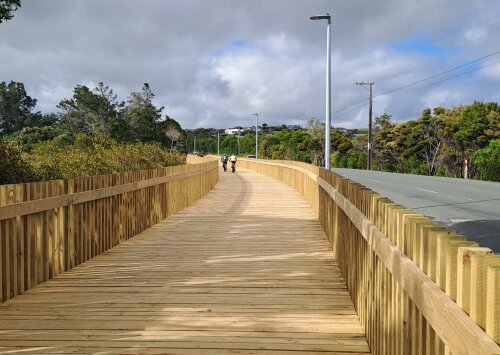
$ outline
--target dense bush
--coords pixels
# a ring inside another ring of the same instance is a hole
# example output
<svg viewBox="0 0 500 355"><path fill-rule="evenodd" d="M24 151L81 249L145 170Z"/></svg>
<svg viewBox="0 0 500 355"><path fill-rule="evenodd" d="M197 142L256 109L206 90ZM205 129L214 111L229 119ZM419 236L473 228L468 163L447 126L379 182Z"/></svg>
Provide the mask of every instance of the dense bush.
<svg viewBox="0 0 500 355"><path fill-rule="evenodd" d="M500 140L491 140L488 146L475 152L473 156L473 162L478 168L481 179L485 180L489 180L493 181L500 182Z"/></svg>
<svg viewBox="0 0 500 355"><path fill-rule="evenodd" d="M140 142L131 144L120 144L106 136L89 136L80 133L73 144L68 145L63 136L47 142L41 143L29 153L23 153L20 144L12 142L0 143L0 184L25 182L42 180L65 179L127 171L148 169L168 166L185 164L185 157L178 153L171 153L166 151L158 144L145 144Z"/></svg>
<svg viewBox="0 0 500 355"><path fill-rule="evenodd" d="M12 141L0 141L0 184L6 184L30 181L36 178L33 170L29 164L22 159L22 148L20 144Z"/></svg>

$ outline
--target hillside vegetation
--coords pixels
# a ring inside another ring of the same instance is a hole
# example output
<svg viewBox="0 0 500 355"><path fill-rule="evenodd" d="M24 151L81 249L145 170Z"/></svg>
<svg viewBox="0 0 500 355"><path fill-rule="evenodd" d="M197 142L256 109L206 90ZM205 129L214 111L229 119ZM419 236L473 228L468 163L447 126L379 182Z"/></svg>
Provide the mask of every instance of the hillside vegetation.
<svg viewBox="0 0 500 355"><path fill-rule="evenodd" d="M156 107L153 102L154 95L148 84L144 84L140 91L131 93L126 101L119 102L112 89L102 83L93 89L80 85L75 86L72 97L60 101L57 113L44 114L34 111L36 100L27 94L22 83L12 82L0 82L0 184L76 177L181 164L185 162L184 154L195 149L203 153L217 153L217 130L210 128L183 130L177 121L162 113L164 107ZM464 161L468 161L470 178L500 181L500 108L498 103L473 102L473 104L449 108L424 109L420 118L402 123L387 114L375 117L373 150L374 154L373 168L381 171L454 177L462 177ZM270 159L288 159L323 165L324 139L324 124L311 118L304 129L294 130L264 125L259 137L259 157ZM365 169L367 162L367 137L364 130L333 129L331 134L332 150L331 160L334 167ZM239 138L235 135L220 135L220 153L246 155L255 154L255 135L250 131Z"/></svg>
<svg viewBox="0 0 500 355"><path fill-rule="evenodd" d="M112 89L102 83L92 90L85 86L76 85L72 98L62 100L58 106L60 113L43 114L34 111L36 101L27 94L22 83L12 82L8 83L0 82L0 184L71 178L184 164L186 156L172 150L176 142L181 136L182 129L176 121L167 116L162 118L163 107L158 108L153 103L153 94L148 84L144 84L141 91L131 93L126 103L117 101Z"/></svg>
<svg viewBox="0 0 500 355"><path fill-rule="evenodd" d="M464 160L468 159L469 177L482 180L500 181L500 107L498 103L473 102L473 104L449 108L424 109L419 119L399 122L386 113L375 118L373 150L374 154L373 168L380 171L454 177L463 177ZM324 124L316 120L310 118L305 129L292 132L288 130L273 132L263 132L259 134L259 157L273 159L289 159L322 165L324 146ZM340 130L333 128L331 133L332 151L332 166L359 169L367 169L367 135L359 135L361 130ZM197 150L205 152L217 153L217 141L212 131L209 137L201 129L197 139ZM249 132L240 138L239 151L241 155L255 154L255 135ZM234 135L227 135L221 142L220 147L222 153L238 152L238 138Z"/></svg>

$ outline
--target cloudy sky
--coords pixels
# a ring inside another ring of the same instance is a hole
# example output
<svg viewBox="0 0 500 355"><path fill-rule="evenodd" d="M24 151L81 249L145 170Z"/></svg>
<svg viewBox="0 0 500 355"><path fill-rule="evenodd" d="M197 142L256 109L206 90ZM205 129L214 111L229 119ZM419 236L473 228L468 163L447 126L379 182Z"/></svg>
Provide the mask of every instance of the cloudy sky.
<svg viewBox="0 0 500 355"><path fill-rule="evenodd" d="M0 81L18 81L24 83L30 96L38 99L38 111L57 112L58 101L71 96L76 83L93 87L101 80L113 88L121 100L126 100L130 92L139 90L144 82L148 82L156 95L156 103L165 107L165 113L179 121L184 128L252 125L254 117L249 115L258 111L263 124L304 124L309 117L324 120L326 31L326 22L308 20L311 15L329 12L333 15L332 34L332 124L337 127L366 127L367 110L367 90L355 85L355 81L374 81L374 114L389 113L398 121L416 118L424 107L447 106L470 103L475 100L500 101L500 52L445 74L390 93L385 93L500 51L500 0L167 0L22 0L22 8L17 11L13 20L0 24Z"/></svg>

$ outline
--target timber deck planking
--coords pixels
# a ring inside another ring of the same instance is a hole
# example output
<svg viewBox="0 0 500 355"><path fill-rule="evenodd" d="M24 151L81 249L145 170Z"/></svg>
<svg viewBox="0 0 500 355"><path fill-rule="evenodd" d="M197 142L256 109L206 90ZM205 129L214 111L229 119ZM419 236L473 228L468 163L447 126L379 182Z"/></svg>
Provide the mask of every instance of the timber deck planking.
<svg viewBox="0 0 500 355"><path fill-rule="evenodd" d="M133 238L5 303L0 306L0 353L122 353L222 354L285 353L369 353L366 338L343 279L320 225L309 206L296 191L275 180L240 168L236 174L222 173L220 181L212 191L194 204Z"/></svg>

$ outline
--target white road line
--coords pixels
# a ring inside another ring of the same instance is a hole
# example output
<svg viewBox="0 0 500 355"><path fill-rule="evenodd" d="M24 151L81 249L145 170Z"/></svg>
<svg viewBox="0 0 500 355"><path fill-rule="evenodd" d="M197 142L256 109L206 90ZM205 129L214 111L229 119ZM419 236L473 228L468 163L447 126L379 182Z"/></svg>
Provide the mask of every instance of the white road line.
<svg viewBox="0 0 500 355"><path fill-rule="evenodd" d="M368 179L369 181L376 182L380 182L382 181L372 179Z"/></svg>
<svg viewBox="0 0 500 355"><path fill-rule="evenodd" d="M418 188L415 189L419 190L432 193L438 194L438 192L430 190L429 190Z"/></svg>

